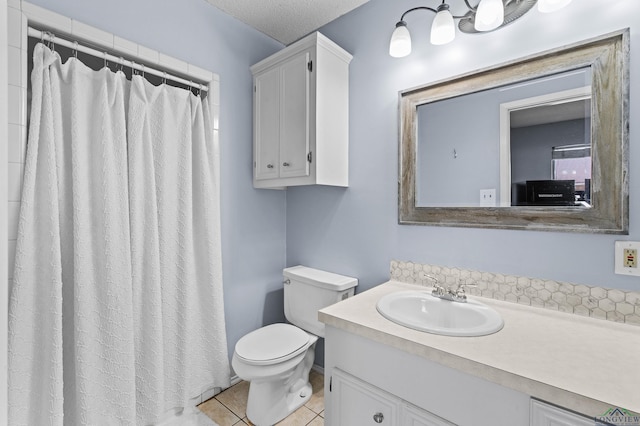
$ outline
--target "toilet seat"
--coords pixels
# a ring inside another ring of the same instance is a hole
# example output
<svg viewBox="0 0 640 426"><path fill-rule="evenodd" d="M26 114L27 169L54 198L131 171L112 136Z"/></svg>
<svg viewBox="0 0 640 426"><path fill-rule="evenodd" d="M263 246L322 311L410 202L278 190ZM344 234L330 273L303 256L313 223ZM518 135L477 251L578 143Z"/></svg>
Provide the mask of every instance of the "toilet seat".
<svg viewBox="0 0 640 426"><path fill-rule="evenodd" d="M307 349L310 338L309 334L301 329L289 324L279 323L266 326L256 330L244 336L236 343L235 350L236 355L248 364L255 365L261 365L274 364L288 360L302 353Z"/></svg>

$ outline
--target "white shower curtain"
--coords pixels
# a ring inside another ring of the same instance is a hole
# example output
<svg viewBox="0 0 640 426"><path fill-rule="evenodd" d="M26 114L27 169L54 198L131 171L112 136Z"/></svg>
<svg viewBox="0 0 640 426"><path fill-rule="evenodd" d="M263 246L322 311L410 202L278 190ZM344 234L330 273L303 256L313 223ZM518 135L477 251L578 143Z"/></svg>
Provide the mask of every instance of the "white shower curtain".
<svg viewBox="0 0 640 426"><path fill-rule="evenodd" d="M156 87L137 75L129 83L123 74L104 69L95 72L74 58L62 64L59 56L40 43L35 47L32 80L32 106L14 274L9 311L9 413L11 425L126 425L154 423L167 410L188 405L186 401L212 386L228 386L229 370L223 308L219 214L218 152L213 139L208 103L188 91L164 85Z"/></svg>

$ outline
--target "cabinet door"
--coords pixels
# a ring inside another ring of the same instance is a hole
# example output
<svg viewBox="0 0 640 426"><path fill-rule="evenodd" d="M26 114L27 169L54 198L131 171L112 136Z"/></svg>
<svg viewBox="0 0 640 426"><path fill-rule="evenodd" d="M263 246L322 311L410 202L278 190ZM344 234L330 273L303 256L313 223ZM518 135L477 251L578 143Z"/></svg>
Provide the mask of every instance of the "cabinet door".
<svg viewBox="0 0 640 426"><path fill-rule="evenodd" d="M455 426L455 425L431 413L407 403L403 406L402 413L402 426Z"/></svg>
<svg viewBox="0 0 640 426"><path fill-rule="evenodd" d="M309 52L304 52L290 59L281 65L280 98L280 178L309 176L309 164L307 157L309 150L309 140L310 136L309 121L310 108L309 99L309 80L311 72L308 68L310 57Z"/></svg>
<svg viewBox="0 0 640 426"><path fill-rule="evenodd" d="M398 420L400 400L389 394L338 369L334 369L332 374L330 395L332 408L331 426L374 426L378 425L387 426L399 425Z"/></svg>
<svg viewBox="0 0 640 426"><path fill-rule="evenodd" d="M595 420L551 405L532 399L531 402L531 419L530 426L594 426Z"/></svg>
<svg viewBox="0 0 640 426"><path fill-rule="evenodd" d="M255 77L254 88L254 158L255 176L256 180L277 178L279 174L279 156L280 132L279 128L280 106L280 69L276 67Z"/></svg>

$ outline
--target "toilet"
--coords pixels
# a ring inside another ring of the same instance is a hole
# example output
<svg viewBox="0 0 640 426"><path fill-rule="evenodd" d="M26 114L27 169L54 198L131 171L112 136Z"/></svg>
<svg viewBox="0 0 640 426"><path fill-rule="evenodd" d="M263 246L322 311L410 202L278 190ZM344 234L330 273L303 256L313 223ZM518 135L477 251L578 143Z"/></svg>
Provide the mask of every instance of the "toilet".
<svg viewBox="0 0 640 426"><path fill-rule="evenodd" d="M246 414L249 420L257 426L273 425L287 416L308 401L312 393L309 377L309 373L315 357L315 345L319 337L324 337L324 324L318 321L318 310L352 296L357 285L357 279L303 266L295 266L283 270L284 280L284 305L285 317L292 324L280 323L268 325L243 336L236 344L232 360L233 368L238 377L250 383Z"/></svg>

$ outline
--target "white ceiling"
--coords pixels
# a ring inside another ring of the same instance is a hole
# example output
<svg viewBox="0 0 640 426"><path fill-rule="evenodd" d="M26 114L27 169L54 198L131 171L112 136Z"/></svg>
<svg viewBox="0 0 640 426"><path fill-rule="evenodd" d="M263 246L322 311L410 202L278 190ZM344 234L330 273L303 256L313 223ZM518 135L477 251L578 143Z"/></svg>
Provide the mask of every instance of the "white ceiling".
<svg viewBox="0 0 640 426"><path fill-rule="evenodd" d="M288 45L363 4L370 0L206 0L212 5L263 33L284 44Z"/></svg>
<svg viewBox="0 0 640 426"><path fill-rule="evenodd" d="M550 104L534 107L526 108L515 111L511 111L510 122L511 128L532 126L542 124L547 124L571 120L591 117L591 102L589 98L585 100L579 100L556 104Z"/></svg>

